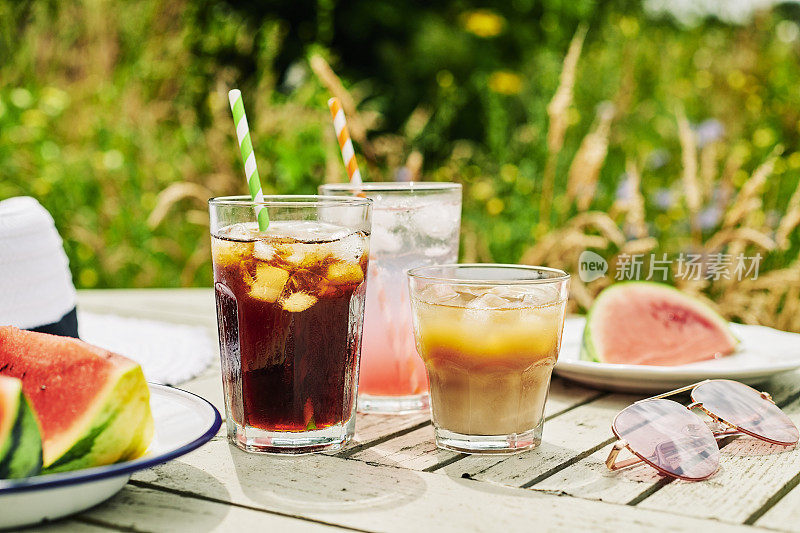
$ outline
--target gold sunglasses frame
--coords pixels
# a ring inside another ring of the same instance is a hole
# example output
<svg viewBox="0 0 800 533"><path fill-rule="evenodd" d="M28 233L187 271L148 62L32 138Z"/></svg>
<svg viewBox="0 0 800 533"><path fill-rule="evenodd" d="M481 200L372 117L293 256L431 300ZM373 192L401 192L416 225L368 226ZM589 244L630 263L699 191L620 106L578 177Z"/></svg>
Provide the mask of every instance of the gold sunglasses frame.
<svg viewBox="0 0 800 533"><path fill-rule="evenodd" d="M644 462L651 466L664 475L690 481L699 481L711 477L715 472L701 478L691 478L678 475L667 471L648 460L632 449L627 442L618 435L614 427L616 415L611 427L612 432L618 439L613 445L605 462L608 469L614 471L625 468ZM684 407L691 411L696 408L700 409L718 425L727 428L721 431L711 431L716 439L729 436L746 434L773 444L788 445L785 443L777 442L759 435L754 434L726 421L703 407L702 402L693 402ZM698 386L715 381L728 381L730 380L708 379L654 396L635 401L632 405L652 400L665 398L688 391L692 391ZM623 449L628 450L634 457L617 462L618 456ZM764 391L760 391L760 397L776 405L771 395Z"/></svg>

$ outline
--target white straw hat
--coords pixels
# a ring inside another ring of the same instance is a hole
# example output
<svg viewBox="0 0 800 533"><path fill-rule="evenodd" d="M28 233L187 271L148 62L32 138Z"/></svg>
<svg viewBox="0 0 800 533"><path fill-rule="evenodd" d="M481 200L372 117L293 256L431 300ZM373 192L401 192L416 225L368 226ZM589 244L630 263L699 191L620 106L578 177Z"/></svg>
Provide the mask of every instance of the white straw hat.
<svg viewBox="0 0 800 533"><path fill-rule="evenodd" d="M125 355L140 363L148 380L169 384L178 384L201 373L214 358L216 351L213 341L203 327L76 311L76 295L63 246L52 216L32 197L16 197L0 201L0 324L60 335L78 336L78 316L80 316L80 336L85 341Z"/></svg>
<svg viewBox="0 0 800 533"><path fill-rule="evenodd" d="M50 214L36 199L29 197L16 197L0 201L0 325L12 325L26 329L39 329L50 332L77 336L77 320L75 316L75 290L61 239Z"/></svg>

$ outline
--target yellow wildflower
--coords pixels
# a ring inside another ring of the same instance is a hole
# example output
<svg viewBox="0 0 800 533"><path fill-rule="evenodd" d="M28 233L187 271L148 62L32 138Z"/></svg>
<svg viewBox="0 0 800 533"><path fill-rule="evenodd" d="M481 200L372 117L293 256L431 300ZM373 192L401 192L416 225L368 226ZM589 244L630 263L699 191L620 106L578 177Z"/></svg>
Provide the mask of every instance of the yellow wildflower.
<svg viewBox="0 0 800 533"><path fill-rule="evenodd" d="M759 96L755 94L751 94L746 98L745 106L747 110L754 114L759 113L762 108L762 100Z"/></svg>
<svg viewBox="0 0 800 533"><path fill-rule="evenodd" d="M471 194L474 199L479 201L488 200L494 193L491 181L485 180L486 181L481 181L475 184L472 188Z"/></svg>
<svg viewBox="0 0 800 533"><path fill-rule="evenodd" d="M639 31L639 23L635 18L631 17L622 17L619 21L619 27L622 33L625 37L629 38L633 37L637 35Z"/></svg>
<svg viewBox="0 0 800 533"><path fill-rule="evenodd" d="M22 123L26 126L34 128L39 128L44 127L47 123L47 118L45 114L41 111L37 109L28 109L22 113L21 118Z"/></svg>
<svg viewBox="0 0 800 533"><path fill-rule="evenodd" d="M501 33L505 25L505 19L499 15L489 10L481 9L467 12L462 15L462 24L466 30L480 37L486 38L495 36Z"/></svg>
<svg viewBox="0 0 800 533"><path fill-rule="evenodd" d="M520 93L522 86L522 78L516 73L508 71L495 71L490 75L488 83L490 89L494 92L506 95L512 95Z"/></svg>
<svg viewBox="0 0 800 533"><path fill-rule="evenodd" d="M708 70L699 70L696 75L695 84L696 88L701 89L706 89L712 86L713 78L711 74Z"/></svg>
<svg viewBox="0 0 800 533"><path fill-rule="evenodd" d="M753 135L753 144L759 148L763 148L767 147L771 145L775 142L775 134L773 130L767 127L763 127L756 130Z"/></svg>
<svg viewBox="0 0 800 533"><path fill-rule="evenodd" d="M746 77L742 71L738 70L731 70L727 76L727 81L730 87L734 89L742 89L745 85L747 81Z"/></svg>
<svg viewBox="0 0 800 533"><path fill-rule="evenodd" d="M441 88L446 88L450 87L453 83L454 77L450 71L446 70L442 70L437 73L436 78L437 82Z"/></svg>
<svg viewBox="0 0 800 533"><path fill-rule="evenodd" d="M499 198L492 198L487 202L486 206L488 214L492 216L497 216L503 211L505 206L503 200Z"/></svg>

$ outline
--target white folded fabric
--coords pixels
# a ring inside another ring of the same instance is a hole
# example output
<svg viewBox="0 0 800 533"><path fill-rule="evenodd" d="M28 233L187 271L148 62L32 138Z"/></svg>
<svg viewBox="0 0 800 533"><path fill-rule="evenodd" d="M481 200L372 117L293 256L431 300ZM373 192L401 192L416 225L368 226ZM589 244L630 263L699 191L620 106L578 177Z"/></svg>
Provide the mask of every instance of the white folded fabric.
<svg viewBox="0 0 800 533"><path fill-rule="evenodd" d="M112 315L103 315L79 310L78 315L80 337L85 341L123 355L141 364L146 380L169 385L178 385L202 373L217 357L216 340L204 327Z"/></svg>
<svg viewBox="0 0 800 533"><path fill-rule="evenodd" d="M57 322L75 307L75 291L62 241L49 212L32 197L17 197L0 201L0 325L12 325L27 329Z"/></svg>

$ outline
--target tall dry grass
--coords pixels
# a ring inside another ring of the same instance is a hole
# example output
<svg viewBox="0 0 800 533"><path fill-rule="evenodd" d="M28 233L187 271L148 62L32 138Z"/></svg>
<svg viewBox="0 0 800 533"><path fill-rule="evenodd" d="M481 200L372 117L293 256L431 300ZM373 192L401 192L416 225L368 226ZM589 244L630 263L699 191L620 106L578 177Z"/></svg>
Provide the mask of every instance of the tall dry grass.
<svg viewBox="0 0 800 533"><path fill-rule="evenodd" d="M707 260L712 254L723 254L767 257L770 252L789 247L791 236L800 224L800 185L794 193L785 214L774 227L766 227L762 191L783 151L779 144L737 189L732 182L742 167L742 156L719 141L699 147L694 131L681 107L676 109L675 126L681 149L682 170L677 179L682 185L683 200L690 229L682 250L667 250L648 225L647 200L643 194L642 181L647 179L642 163L630 158L626 164L626 192L606 213L592 208L616 120L627 111L636 80L625 75L616 99L598 106L593 123L569 163L564 193L572 215L550 227L552 208L557 181L556 166L563 154L564 139L570 127L568 118L586 27L578 28L564 60L558 87L546 110L550 125L546 137L548 152L542 178L536 242L524 251L520 263L541 264L576 272L579 255L585 250L594 250L608 259L609 275L585 284L577 275L572 278L570 311L588 310L598 293L614 282L614 275L623 259L636 254L673 259L681 252L696 254ZM756 279L683 279L674 260L671 266L671 282L681 289L701 299L732 320L800 331L800 259L794 257L789 265L760 274ZM360 97L350 92L323 57L314 54L308 63L322 85L341 99L352 125L354 141L374 180L388 179L386 169L405 167L416 180L422 172L422 155L411 147L410 138L423 128L431 113L422 107L412 113L404 129L406 135L368 135L377 118L359 110ZM469 260L493 261L489 248L476 232L463 227L462 255ZM720 222L713 232L702 232L699 219L703 208L715 205L721 210ZM330 179L341 180L338 153L332 151ZM197 192L193 189L178 189L164 193L165 201ZM648 264L642 266L642 277L646 276Z"/></svg>
<svg viewBox="0 0 800 533"><path fill-rule="evenodd" d="M559 83L556 92L547 107L549 126L547 133L547 141L548 155L545 166L539 208L541 231L546 231L549 225L556 170L559 155L564 145L564 139L569 123L567 112L573 100L573 92L578 62L588 28L581 24L573 37L567 52L559 79Z"/></svg>
<svg viewBox="0 0 800 533"><path fill-rule="evenodd" d="M692 252L707 261L712 254L768 258L773 251L789 249L792 235L800 225L800 186L794 191L784 215L771 227L764 211L763 189L783 151L781 144L757 167L736 191L732 179L742 167L741 156L734 150L722 158L722 143L709 143L699 150L694 132L681 107L676 112L677 134L681 148L682 171L679 178L690 229L683 249L664 256L665 249L647 225L646 201L641 192L642 175L636 162L629 159L626 168L626 197L617 200L608 213L590 210L598 179L606 157L615 114L614 108L610 106L599 110L594 126L583 139L570 165L567 177L566 194L577 213L559 224L526 250L521 259L522 263L547 265L576 272L580 253L592 249L608 259L609 275L586 284L577 276L572 277L571 311L590 308L597 294L612 283L621 257L639 254L676 258L678 252ZM706 270L698 281L679 276L677 263L671 262L672 282L679 288L705 301L730 320L800 332L800 257L792 257L788 265L739 280L733 276L710 279ZM561 82L549 107L548 164L559 156L567 129L565 120L584 32L580 29L563 64ZM711 233L701 231L699 217L703 208L714 204L722 212L721 221ZM545 171L543 189L553 194L554 167L547 166ZM553 197L543 197L542 208L548 206ZM644 276L649 266L645 263L642 270Z"/></svg>
<svg viewBox="0 0 800 533"><path fill-rule="evenodd" d="M614 102L599 105L592 125L566 168L565 195L570 215L550 227L551 216L563 216L552 208L557 183L556 166L563 154L564 139L570 129L568 115L586 28L581 26L575 34L564 61L558 87L547 108L549 127L546 138L548 151L542 178L536 242L526 249L519 261L529 264L542 264L575 272L581 252L592 249L609 260L609 275L586 284L573 275L571 311L588 310L598 293L614 282L614 275L624 258L638 254L675 258L679 252L698 254L705 259L714 254L724 254L768 257L771 252L787 247L800 222L800 185L790 199L788 209L774 227L766 225L762 192L783 149L779 146L736 188L734 178L742 169L741 156L718 141L701 147L682 108L676 109L675 126L681 149L682 172L677 176L690 229L680 250L667 250L648 224L647 202L641 183L648 178L642 163L630 157L626 165L625 197L619 198L607 213L592 207L616 122L626 111L635 80L627 75ZM772 268L755 279L686 279L679 277L674 261L671 268L671 281L679 288L704 300L728 319L800 332L800 259L794 257L785 268ZM362 96L349 90L321 55L310 56L309 66L321 84L342 100L358 152L372 180L388 179L387 169L405 168L413 179L418 179L422 170L422 154L414 150L409 139L423 128L432 113L420 107L409 118L403 130L407 135L389 134L368 135L379 118L359 109ZM174 207L191 200L198 203L212 191L235 187L226 181L237 175L236 168L200 183L176 183L163 190L147 222L156 228ZM291 107L268 107L262 101L252 115L269 117L270 124L259 126L265 129L291 128L295 118L301 114L307 120L329 121L327 114ZM492 261L488 245L468 226L463 227L462 256L471 260ZM328 134L326 180L341 180L341 166L332 127ZM214 122L223 126L212 146L229 150L232 140L225 130L230 119L222 103L213 107ZM703 209L714 204L723 213L714 232L702 231L699 218ZM184 274L188 279L209 256L205 244L187 259ZM186 216L198 224L208 223L199 210L189 209ZM216 91L221 95L229 82L222 75ZM228 159L217 166L231 167Z"/></svg>

